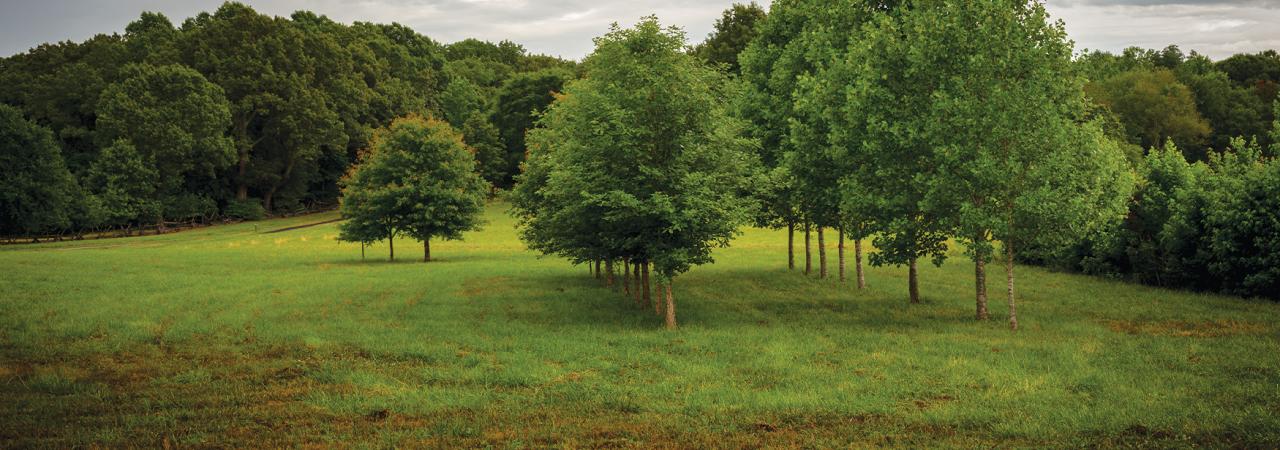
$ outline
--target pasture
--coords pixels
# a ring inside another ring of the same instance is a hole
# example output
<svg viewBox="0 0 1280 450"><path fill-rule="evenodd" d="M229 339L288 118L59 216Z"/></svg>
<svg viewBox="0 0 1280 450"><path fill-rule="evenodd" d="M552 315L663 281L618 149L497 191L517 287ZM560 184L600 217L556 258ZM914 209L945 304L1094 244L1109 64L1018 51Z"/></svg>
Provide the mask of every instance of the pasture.
<svg viewBox="0 0 1280 450"><path fill-rule="evenodd" d="M1 247L0 261L0 447L319 446L667 447L934 446L971 447L1086 446L1280 446L1280 304L1167 290L1019 266L1019 332L1010 332L1004 320L1003 276L990 276L993 321L973 321L973 267L957 248L943 267L921 266L922 305L908 305L905 267L869 267L868 290L786 269L786 230L749 229L716 255L716 264L697 267L674 282L680 330L664 331L661 319L590 277L588 269L527 251L500 203L486 208L487 227L459 242L432 242L432 262L422 264L420 243L396 241L397 262L386 262L386 243L369 248L363 262L358 244L337 243L335 222L272 233L268 231L336 219L335 213L213 227L168 235ZM834 243L827 250L834 271Z"/></svg>

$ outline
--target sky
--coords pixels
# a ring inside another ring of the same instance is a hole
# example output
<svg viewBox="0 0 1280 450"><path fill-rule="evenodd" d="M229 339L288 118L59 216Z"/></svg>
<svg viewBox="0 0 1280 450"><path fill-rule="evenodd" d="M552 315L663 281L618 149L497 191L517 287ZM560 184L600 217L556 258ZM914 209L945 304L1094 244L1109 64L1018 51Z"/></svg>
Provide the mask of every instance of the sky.
<svg viewBox="0 0 1280 450"><path fill-rule="evenodd" d="M339 21L399 22L444 43L471 37L494 41L508 39L523 45L529 52L578 59L592 51L592 38L604 33L613 21L628 26L644 15L657 14L664 23L684 27L692 43L703 40L722 11L734 0L246 0L247 4L264 13L285 16L299 9L310 10ZM1280 48L1280 0L1047 0L1051 16L1063 20L1078 49L1117 51L1130 46L1161 48L1174 43L1185 51L1196 50L1217 60L1236 53ZM199 12L216 10L221 0L0 0L0 57L23 52L41 43L68 40L80 41L99 33L120 32L143 11L154 11L166 14L176 25Z"/></svg>

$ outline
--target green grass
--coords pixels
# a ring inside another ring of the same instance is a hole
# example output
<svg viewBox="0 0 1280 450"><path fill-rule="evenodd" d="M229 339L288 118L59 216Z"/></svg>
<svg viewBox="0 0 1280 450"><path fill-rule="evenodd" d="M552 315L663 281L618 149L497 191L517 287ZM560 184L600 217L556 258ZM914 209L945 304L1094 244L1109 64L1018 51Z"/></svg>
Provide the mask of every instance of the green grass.
<svg viewBox="0 0 1280 450"><path fill-rule="evenodd" d="M0 446L284 446L354 442L366 446L756 447L765 446L1280 446L1280 305L1270 302L1170 291L1024 267L1019 268L1020 332L1008 331L1001 302L993 301L993 321L973 322L972 269L958 252L943 268L922 267L923 305L906 304L905 268L870 268L868 291L786 270L785 231L749 230L710 265L694 269L674 283L681 329L665 332L660 319L588 277L588 269L531 253L518 241L503 205L492 205L486 230L467 235L464 242L433 243L434 262L421 264L421 245L402 239L397 247L403 261L385 262L386 246L370 248L363 262L358 245L337 243L335 223L269 234L264 231L335 218L332 214L214 227L165 236L0 247ZM1004 279L994 274L989 288L997 300Z"/></svg>

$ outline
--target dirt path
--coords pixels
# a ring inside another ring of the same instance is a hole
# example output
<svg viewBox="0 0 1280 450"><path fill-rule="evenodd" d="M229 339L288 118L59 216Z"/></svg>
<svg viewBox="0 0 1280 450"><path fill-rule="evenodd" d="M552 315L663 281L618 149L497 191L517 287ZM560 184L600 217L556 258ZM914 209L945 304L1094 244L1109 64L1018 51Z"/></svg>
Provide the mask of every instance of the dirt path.
<svg viewBox="0 0 1280 450"><path fill-rule="evenodd" d="M304 228L316 226L325 224L337 222L343 220L342 218L337 218L329 220L306 224L288 227L267 231L261 234L269 234L282 232L294 230Z"/></svg>

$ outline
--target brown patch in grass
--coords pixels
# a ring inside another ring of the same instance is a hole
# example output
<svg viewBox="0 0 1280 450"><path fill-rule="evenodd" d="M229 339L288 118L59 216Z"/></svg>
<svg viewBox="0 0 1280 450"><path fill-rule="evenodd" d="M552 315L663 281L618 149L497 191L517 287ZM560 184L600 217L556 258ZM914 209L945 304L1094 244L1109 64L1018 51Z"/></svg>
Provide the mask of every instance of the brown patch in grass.
<svg viewBox="0 0 1280 450"><path fill-rule="evenodd" d="M462 289L459 294L464 297L471 298L491 295L512 290L508 283L512 280L510 277L501 276L499 277L477 278L470 279L463 282Z"/></svg>
<svg viewBox="0 0 1280 450"><path fill-rule="evenodd" d="M1247 335L1262 334L1268 331L1268 327L1258 323L1230 320L1222 320L1195 322L1189 321L1145 321L1107 320L1103 322L1114 332L1136 335L1142 334L1160 336L1195 337L1217 337L1237 335Z"/></svg>

